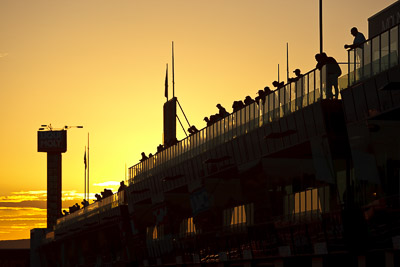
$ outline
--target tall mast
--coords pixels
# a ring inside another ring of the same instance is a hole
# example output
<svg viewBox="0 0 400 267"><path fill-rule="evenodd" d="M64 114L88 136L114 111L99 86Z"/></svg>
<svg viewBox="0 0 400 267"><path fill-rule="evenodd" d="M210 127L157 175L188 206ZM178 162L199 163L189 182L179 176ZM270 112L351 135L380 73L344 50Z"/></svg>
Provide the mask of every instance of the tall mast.
<svg viewBox="0 0 400 267"><path fill-rule="evenodd" d="M322 18L322 0L319 0L319 22L320 30L319 28L320 34L320 53L323 53L323 35Z"/></svg>
<svg viewBox="0 0 400 267"><path fill-rule="evenodd" d="M87 157L87 195L88 199L90 198L89 191L90 193L89 188L89 184L90 186L89 179L89 161L90 163L89 158L89 132L88 134L88 146L87 150L88 154Z"/></svg>
<svg viewBox="0 0 400 267"><path fill-rule="evenodd" d="M289 57L288 46L288 42L287 44L287 48L286 46L287 50L287 82L289 82Z"/></svg>
<svg viewBox="0 0 400 267"><path fill-rule="evenodd" d="M173 91L173 97L175 97L175 93L174 95L175 89L174 74L174 43L172 40L172 75Z"/></svg>

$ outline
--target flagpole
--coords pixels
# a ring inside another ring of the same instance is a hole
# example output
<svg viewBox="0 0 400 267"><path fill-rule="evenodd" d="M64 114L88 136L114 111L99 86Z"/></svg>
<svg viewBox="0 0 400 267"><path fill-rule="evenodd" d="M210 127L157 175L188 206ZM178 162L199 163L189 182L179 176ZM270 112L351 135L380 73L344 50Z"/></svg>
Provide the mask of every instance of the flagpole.
<svg viewBox="0 0 400 267"><path fill-rule="evenodd" d="M279 71L279 63L278 66L278 84L280 82Z"/></svg>
<svg viewBox="0 0 400 267"><path fill-rule="evenodd" d="M88 199L90 198L89 183L90 185L89 180L89 132L88 134L88 146L87 150L88 154L87 159L87 195Z"/></svg>
<svg viewBox="0 0 400 267"><path fill-rule="evenodd" d="M168 62L166 65L166 70L165 85L165 96L167 100L168 103Z"/></svg>
<svg viewBox="0 0 400 267"><path fill-rule="evenodd" d="M289 81L289 57L288 42L286 47L287 49L286 48L287 52L286 50L287 54L286 52L287 55L287 84Z"/></svg>
<svg viewBox="0 0 400 267"><path fill-rule="evenodd" d="M320 43L320 53L323 53L323 35L322 14L323 16L322 11L322 0L319 0L319 22L320 40L319 39Z"/></svg>
<svg viewBox="0 0 400 267"><path fill-rule="evenodd" d="M85 146L84 161L85 168L84 173L84 199L87 200L89 199L87 199L86 190L86 146Z"/></svg>
<svg viewBox="0 0 400 267"><path fill-rule="evenodd" d="M174 43L172 40L172 74L173 90L173 98L175 97L175 93L174 95L175 89L174 74Z"/></svg>

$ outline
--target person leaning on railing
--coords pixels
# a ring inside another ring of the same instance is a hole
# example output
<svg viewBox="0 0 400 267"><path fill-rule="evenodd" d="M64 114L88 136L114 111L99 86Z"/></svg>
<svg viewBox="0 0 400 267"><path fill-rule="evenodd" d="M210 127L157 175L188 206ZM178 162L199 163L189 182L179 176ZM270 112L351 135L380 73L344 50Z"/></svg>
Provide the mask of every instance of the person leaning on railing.
<svg viewBox="0 0 400 267"><path fill-rule="evenodd" d="M355 49L356 54L357 58L356 60L362 65L363 64L362 59L362 54L363 44L366 40L364 35L360 32L358 30L355 26L351 29L351 33L354 37L353 43L354 44L350 45L345 44L344 47L346 49Z"/></svg>
<svg viewBox="0 0 400 267"><path fill-rule="evenodd" d="M322 68L322 67L326 65L326 97L329 99L334 99L332 98L338 99L339 94L338 83L338 77L342 74L341 69L339 65L336 60L332 57L328 57L326 53L315 54L315 58L317 62L316 68L320 70L321 72ZM332 91L332 86L333 86L335 90L335 94L333 96Z"/></svg>
<svg viewBox="0 0 400 267"><path fill-rule="evenodd" d="M301 75L301 70L299 69L295 69L293 72L295 73L296 77L290 78L287 80L290 82L295 82L299 80L303 75L302 73Z"/></svg>
<svg viewBox="0 0 400 267"><path fill-rule="evenodd" d="M243 108L244 106L245 108L245 106L242 100L238 100L240 101L234 101L232 106L233 112L235 112Z"/></svg>
<svg viewBox="0 0 400 267"><path fill-rule="evenodd" d="M363 48L362 45L366 40L364 35L360 32L358 30L356 27L354 27L351 29L351 33L354 37L353 44L349 45L345 44L344 47L345 49L362 48Z"/></svg>

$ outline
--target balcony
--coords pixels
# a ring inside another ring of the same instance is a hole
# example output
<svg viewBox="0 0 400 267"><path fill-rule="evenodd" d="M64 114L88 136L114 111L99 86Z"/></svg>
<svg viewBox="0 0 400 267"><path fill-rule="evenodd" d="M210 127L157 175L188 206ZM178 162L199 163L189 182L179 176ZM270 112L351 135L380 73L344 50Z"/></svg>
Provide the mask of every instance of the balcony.
<svg viewBox="0 0 400 267"><path fill-rule="evenodd" d="M374 37L367 40L357 48L354 48L348 51L348 73L347 79L350 86L372 77L390 68L398 65L399 61L399 25L397 25Z"/></svg>
<svg viewBox="0 0 400 267"><path fill-rule="evenodd" d="M54 230L57 230L89 218L93 218L97 215L106 211L122 205L126 204L125 193L126 192L122 191L94 203L86 207L72 213L68 215L57 219L57 223Z"/></svg>
<svg viewBox="0 0 400 267"><path fill-rule="evenodd" d="M276 121L296 111L327 98L327 83L326 66L324 66L321 71L317 69L312 70L302 76L298 81L289 83L267 95L264 102L253 103L240 110L233 113L210 126L202 129L197 133L182 140L175 145L168 148L156 154L152 157L129 168L130 183L135 183L143 180L150 176L160 172L165 168L169 168L196 156L229 141L274 121ZM347 80L339 79L339 90L344 89L347 84Z"/></svg>

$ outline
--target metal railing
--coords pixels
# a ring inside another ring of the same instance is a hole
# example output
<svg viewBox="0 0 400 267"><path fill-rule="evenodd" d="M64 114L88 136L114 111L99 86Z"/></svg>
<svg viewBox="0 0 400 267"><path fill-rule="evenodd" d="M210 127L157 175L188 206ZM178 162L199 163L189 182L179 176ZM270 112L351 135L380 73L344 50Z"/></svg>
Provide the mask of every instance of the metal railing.
<svg viewBox="0 0 400 267"><path fill-rule="evenodd" d="M304 75L297 81L289 83L267 95L265 101L255 102L237 111L192 135L182 140L175 145L163 150L152 157L129 168L130 183L138 182L149 176L159 172L164 168L173 166L187 160L221 144L232 140L268 123L278 120L287 115L321 100L327 98L327 83L326 66L324 66L321 71L317 69L312 70Z"/></svg>
<svg viewBox="0 0 400 267"><path fill-rule="evenodd" d="M367 40L358 47L349 50L348 53L348 84L351 85L369 78L394 66L398 65L399 59L399 25L397 25L374 37Z"/></svg>
<svg viewBox="0 0 400 267"><path fill-rule="evenodd" d="M57 219L57 223L54 229L58 229L65 226L82 220L111 209L117 207L121 205L126 204L125 195L125 190L114 194L99 201L93 203L70 214Z"/></svg>

